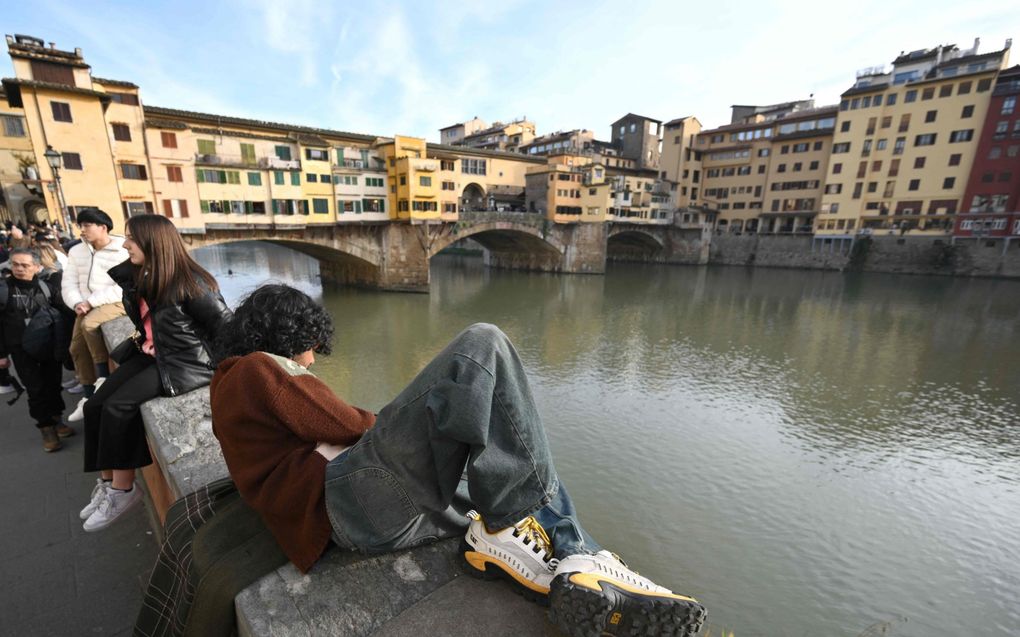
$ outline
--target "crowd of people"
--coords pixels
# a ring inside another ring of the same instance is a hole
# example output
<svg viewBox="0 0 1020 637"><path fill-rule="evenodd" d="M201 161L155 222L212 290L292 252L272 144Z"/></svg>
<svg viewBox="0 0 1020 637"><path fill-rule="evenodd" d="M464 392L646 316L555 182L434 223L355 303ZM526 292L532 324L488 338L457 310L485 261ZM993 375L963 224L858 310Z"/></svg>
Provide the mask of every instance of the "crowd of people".
<svg viewBox="0 0 1020 637"><path fill-rule="evenodd" d="M112 234L114 221L100 209L85 209L76 218L81 239L73 241L48 227L8 227L0 237L0 306L0 392L28 395L29 413L41 433L45 452L57 451L81 421L85 472L99 472L88 504L80 511L85 532L104 529L141 501L135 470L152 463L139 408L156 396L175 396L209 385L214 430L232 478L245 502L257 512L288 558L302 571L308 572L330 546L368 553L392 552L449 537L460 537L465 569L481 578L503 577L527 597L550 607L550 618L570 635L695 635L707 615L697 600L662 587L630 569L617 555L602 548L581 526L573 503L558 475L522 362L507 336L492 325L472 324L443 349L392 402L377 413L347 404L309 370L318 354L330 354L334 327L329 313L306 294L285 285L262 285L230 312L213 277L191 257L173 223L158 214L130 217L123 237ZM108 351L100 326L126 315L135 326L135 335ZM65 423L62 389L84 394Z"/></svg>

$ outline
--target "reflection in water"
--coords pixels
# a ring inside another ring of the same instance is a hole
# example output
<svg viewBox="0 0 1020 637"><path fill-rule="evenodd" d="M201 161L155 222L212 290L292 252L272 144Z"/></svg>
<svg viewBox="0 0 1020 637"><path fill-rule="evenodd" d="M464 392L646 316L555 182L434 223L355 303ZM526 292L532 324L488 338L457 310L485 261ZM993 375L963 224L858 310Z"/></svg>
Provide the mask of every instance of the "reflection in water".
<svg viewBox="0 0 1020 637"><path fill-rule="evenodd" d="M196 251L196 256L218 276L230 301L268 275L298 285L323 300L337 321L336 351L315 370L340 394L363 407L380 409L458 330L475 321L499 324L515 341L529 370L561 473L593 534L646 574L707 602L712 623L745 635L817 635L854 637L876 622L891 621L890 635L1020 634L1020 533L1020 432L1017 421L1020 380L1020 284L1013 282L769 270L612 266L605 277L489 271L472 258L444 256L433 261L431 295L394 294L318 286L316 263L279 247L246 244Z"/></svg>

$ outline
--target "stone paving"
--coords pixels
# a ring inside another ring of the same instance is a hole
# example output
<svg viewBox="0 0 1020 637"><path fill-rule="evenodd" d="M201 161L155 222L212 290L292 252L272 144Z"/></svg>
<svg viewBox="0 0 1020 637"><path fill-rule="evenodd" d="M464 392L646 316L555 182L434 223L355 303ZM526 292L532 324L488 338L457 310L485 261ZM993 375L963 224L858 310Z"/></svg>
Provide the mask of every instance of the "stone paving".
<svg viewBox="0 0 1020 637"><path fill-rule="evenodd" d="M77 514L87 501L97 475L82 472L82 438L78 422L78 435L64 440L64 448L54 453L43 453L40 435L29 417L26 394L13 407L5 404L11 395L0 396L0 570L0 637L95 636L130 635L142 599L143 591L158 550L144 506L138 506L113 525L98 533L85 533ZM64 395L69 414L80 396Z"/></svg>

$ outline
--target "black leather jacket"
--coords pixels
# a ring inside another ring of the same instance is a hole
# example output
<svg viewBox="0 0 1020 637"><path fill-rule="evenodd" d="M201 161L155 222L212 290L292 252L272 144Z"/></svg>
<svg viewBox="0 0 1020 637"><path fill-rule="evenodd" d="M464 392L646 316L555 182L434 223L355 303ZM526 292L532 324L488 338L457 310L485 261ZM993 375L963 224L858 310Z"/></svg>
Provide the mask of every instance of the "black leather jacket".
<svg viewBox="0 0 1020 637"><path fill-rule="evenodd" d="M165 395L176 396L209 384L215 368L212 362L212 344L219 328L232 314L218 291L207 290L200 296L151 308L153 338L156 363ZM109 276L123 288L123 303L127 314L139 332L143 332L136 278L138 268L127 260L109 270Z"/></svg>

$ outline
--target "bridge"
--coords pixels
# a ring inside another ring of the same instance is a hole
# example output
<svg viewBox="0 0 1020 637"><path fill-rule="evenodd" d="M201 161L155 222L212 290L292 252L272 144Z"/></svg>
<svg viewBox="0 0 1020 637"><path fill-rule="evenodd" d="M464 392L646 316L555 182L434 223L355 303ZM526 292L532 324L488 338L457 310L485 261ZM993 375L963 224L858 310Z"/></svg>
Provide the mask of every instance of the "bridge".
<svg viewBox="0 0 1020 637"><path fill-rule="evenodd" d="M263 225L207 224L205 234L184 234L185 242L192 248L242 241L260 240L283 245L318 259L323 280L342 284L396 291L428 292L429 260L458 240L469 237L488 250L488 266L497 268L568 273L604 274L607 259L647 261L671 261L679 246L685 254L690 248L689 241L702 234L665 225L606 223L556 224L528 213L490 212L461 212L459 221L422 224L398 222L322 225Z"/></svg>

